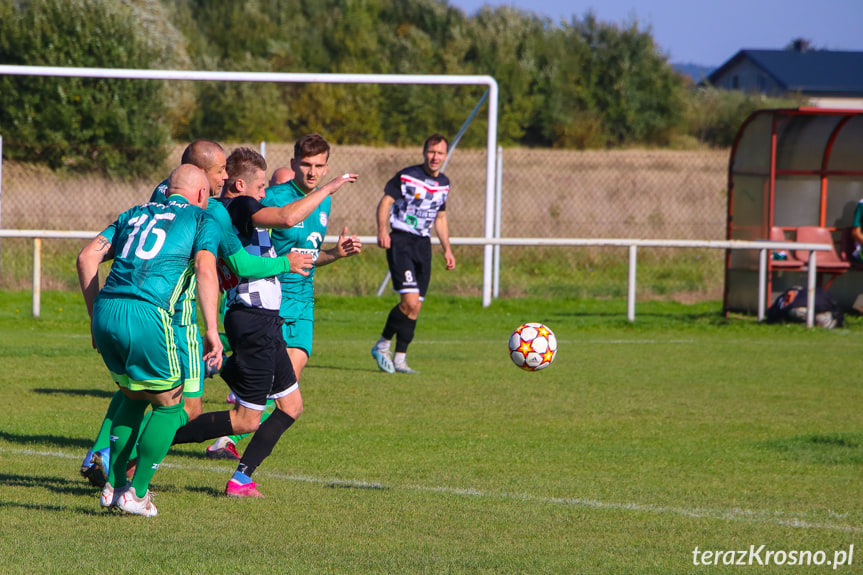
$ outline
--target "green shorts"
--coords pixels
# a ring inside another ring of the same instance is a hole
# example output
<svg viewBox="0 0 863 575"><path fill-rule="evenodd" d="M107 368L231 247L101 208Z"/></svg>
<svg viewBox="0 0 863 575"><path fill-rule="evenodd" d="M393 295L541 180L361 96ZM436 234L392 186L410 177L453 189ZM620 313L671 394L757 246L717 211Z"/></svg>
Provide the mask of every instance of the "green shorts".
<svg viewBox="0 0 863 575"><path fill-rule="evenodd" d="M119 298L96 298L93 311L92 332L98 349L115 382L122 387L135 391L165 391L181 385L183 379L182 368L169 313L155 305L141 301Z"/></svg>
<svg viewBox="0 0 863 575"><path fill-rule="evenodd" d="M201 397L203 393L204 372L203 361L203 346L199 328L197 324L187 325L188 326L174 325L174 331L183 377L184 386L183 397Z"/></svg>
<svg viewBox="0 0 863 575"><path fill-rule="evenodd" d="M309 358L311 356L313 341L313 335L314 321L310 319L285 319L282 328L282 332L287 348L298 348L304 350Z"/></svg>

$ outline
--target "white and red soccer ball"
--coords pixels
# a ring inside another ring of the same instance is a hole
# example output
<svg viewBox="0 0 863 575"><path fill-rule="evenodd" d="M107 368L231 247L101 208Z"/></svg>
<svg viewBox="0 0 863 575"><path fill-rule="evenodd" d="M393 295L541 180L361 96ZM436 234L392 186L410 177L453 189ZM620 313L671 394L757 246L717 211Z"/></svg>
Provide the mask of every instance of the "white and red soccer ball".
<svg viewBox="0 0 863 575"><path fill-rule="evenodd" d="M515 365L526 371L539 371L549 366L554 360L557 349L557 341L553 332L546 326L540 323L525 323L518 327L511 335L509 341L510 356Z"/></svg>

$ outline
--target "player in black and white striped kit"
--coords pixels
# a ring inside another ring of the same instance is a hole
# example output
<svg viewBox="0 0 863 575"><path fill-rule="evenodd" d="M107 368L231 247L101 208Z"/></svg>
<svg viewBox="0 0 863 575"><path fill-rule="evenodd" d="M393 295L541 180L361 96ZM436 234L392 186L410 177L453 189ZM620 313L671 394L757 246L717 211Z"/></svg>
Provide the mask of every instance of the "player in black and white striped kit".
<svg viewBox="0 0 863 575"><path fill-rule="evenodd" d="M426 140L423 149L424 163L401 170L386 184L383 196L377 207L378 245L386 250L394 290L400 294L400 301L390 312L380 338L371 352L381 370L390 373L419 373L407 366L406 359L407 348L413 339L418 316L429 285L431 272L431 246L430 231L433 226L443 248L447 271L454 269L456 262L450 246L448 225L446 215L446 203L450 188L450 181L441 171L448 153L448 140L436 133ZM391 341L396 338L395 355L391 356Z"/></svg>

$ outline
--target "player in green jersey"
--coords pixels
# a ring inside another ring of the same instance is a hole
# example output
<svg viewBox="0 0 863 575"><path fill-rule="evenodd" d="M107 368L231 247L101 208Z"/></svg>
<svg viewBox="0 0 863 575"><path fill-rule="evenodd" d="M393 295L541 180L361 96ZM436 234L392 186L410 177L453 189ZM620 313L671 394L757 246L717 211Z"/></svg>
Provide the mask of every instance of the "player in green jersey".
<svg viewBox="0 0 863 575"><path fill-rule="evenodd" d="M123 394L111 425L111 474L100 495L100 504L105 508L118 508L128 513L150 516L158 514L148 488L153 475L169 449L175 433L188 419L183 408L183 377L171 323L178 297L192 284L197 285L206 331L203 348L203 359L220 366L222 359L222 345L218 333L218 281L215 264L219 235L218 225L200 208L205 205L209 187L203 171L189 164L176 168L168 180L168 203L147 203L124 212L115 222L81 250L77 262L79 280L91 322L93 343ZM126 486L126 464L137 439L140 463L130 483ZM112 267L103 287L99 290L98 268L100 263L113 258ZM147 424L140 433L146 409L152 405L153 411Z"/></svg>
<svg viewBox="0 0 863 575"><path fill-rule="evenodd" d="M223 278L230 306L225 318L226 330L234 352L222 374L238 398L233 410L204 414L178 431L174 443L197 442L233 433L256 432L226 488L227 495L242 497L261 497L250 477L281 436L302 413L303 407L298 384L281 335L281 320L279 313L282 297L278 276L256 280L241 277ZM272 247L266 228L290 228L300 223L343 185L356 180L357 174L347 174L311 191L301 199L280 207L264 206L258 201L264 197L266 163L259 154L246 148L238 148L228 158L228 183L221 199L226 204L235 227L248 252L278 257ZM261 419L268 396L275 399L277 408L269 418Z"/></svg>
<svg viewBox="0 0 863 575"><path fill-rule="evenodd" d="M315 261L315 268L306 276L283 274L279 276L282 295L279 313L284 322L282 330L291 362L298 382L312 352L314 317L314 276L316 268L327 265L341 258L361 254L361 243L358 237L349 235L346 227L334 248L322 250L321 245L326 236L331 206L331 197L326 197L300 222L289 228L273 228L270 233L272 244L279 256L287 256L292 253L311 254ZM293 204L305 198L316 190L321 180L327 175L330 145L319 133L302 136L295 144L291 165L294 175L293 179L283 184L269 187L261 203L265 206L281 207ZM207 451L219 449L236 450L235 446L243 436L220 437ZM293 394L295 418L303 409L301 395L298 391ZM341 180L348 180L342 175Z"/></svg>
<svg viewBox="0 0 863 575"><path fill-rule="evenodd" d="M227 267L229 273L256 278L291 272L302 275L312 268L313 262L310 256L303 254L293 254L286 258L260 258L247 253L235 233L228 214L223 205L213 197L220 194L227 176L226 169L226 157L222 146L211 140L199 139L188 145L182 156L182 165L192 165L201 169L207 177L210 197L205 209L219 224L221 232L218 251L220 265ZM186 413L191 420L201 413L205 366L201 358L201 342L196 313L195 287L192 283L177 301L173 324L182 368L185 375L184 390L184 402ZM81 467L81 475L85 477L94 485L103 487L110 470L110 431L112 419L119 405L122 394L118 391L113 397L93 446L86 455ZM167 180L157 186L150 198L151 202L166 203ZM208 452L209 457L239 459L239 453L228 448Z"/></svg>

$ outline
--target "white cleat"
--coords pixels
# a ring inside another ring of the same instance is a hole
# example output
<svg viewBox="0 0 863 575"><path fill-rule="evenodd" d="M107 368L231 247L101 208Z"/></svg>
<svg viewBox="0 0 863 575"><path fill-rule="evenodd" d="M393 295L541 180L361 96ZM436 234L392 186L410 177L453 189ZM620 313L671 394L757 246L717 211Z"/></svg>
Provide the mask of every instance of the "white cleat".
<svg viewBox="0 0 863 575"><path fill-rule="evenodd" d="M140 515L148 517L153 517L157 515L157 510L152 501L153 493L148 490L146 495L142 498L138 497L134 488L131 486L121 494L116 501L116 506L126 513Z"/></svg>
<svg viewBox="0 0 863 575"><path fill-rule="evenodd" d="M107 509L111 509L116 507L119 496L123 493L123 489L115 490L110 484L106 483L100 495L99 503L102 508Z"/></svg>
<svg viewBox="0 0 863 575"><path fill-rule="evenodd" d="M406 364L398 364L394 366L394 371L398 373L413 374L417 374L421 373L412 369Z"/></svg>
<svg viewBox="0 0 863 575"><path fill-rule="evenodd" d="M394 366L388 350L381 350L376 346L371 349L371 354L376 361L380 370L389 373L394 373L396 370Z"/></svg>

